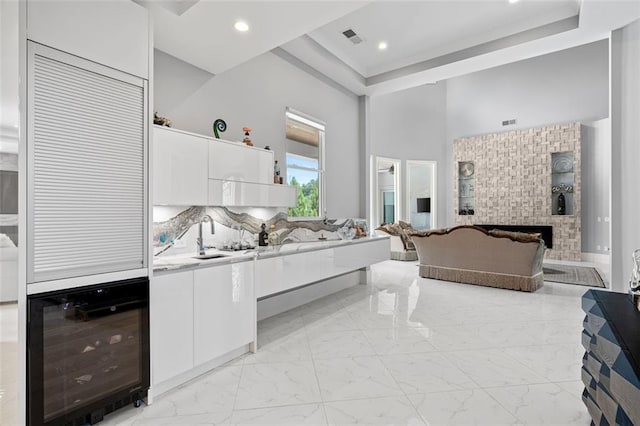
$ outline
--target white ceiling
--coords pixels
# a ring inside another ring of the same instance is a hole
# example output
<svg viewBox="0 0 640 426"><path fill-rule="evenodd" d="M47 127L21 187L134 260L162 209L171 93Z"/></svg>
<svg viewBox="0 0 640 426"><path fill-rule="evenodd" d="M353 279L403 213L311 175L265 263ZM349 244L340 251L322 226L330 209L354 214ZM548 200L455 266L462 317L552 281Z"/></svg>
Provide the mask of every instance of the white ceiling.
<svg viewBox="0 0 640 426"><path fill-rule="evenodd" d="M310 33L310 37L365 77L371 76L474 46L577 15L579 11L580 2L576 0L542 1L522 1L512 4L505 0L476 0L472 1L402 1L373 3L346 15ZM364 40L356 46L341 33L348 28L352 29ZM383 51L377 48L380 41L386 41L389 47Z"/></svg>
<svg viewBox="0 0 640 426"><path fill-rule="evenodd" d="M640 18L640 0L583 0L578 3L550 0L524 0L510 5L507 0L448 1L423 0L415 3L380 1L366 6L319 29L283 45L281 49L358 95L377 95L410 88L581 45L606 38L612 31ZM359 44L354 49L344 44L336 34L350 26L360 33L368 45L366 52L357 52ZM430 10L437 11L438 19L434 25L411 25L411 35L406 31L400 36L396 35L402 27L401 22L412 22L420 9L424 15L420 22L431 20ZM378 39L386 38L390 44L387 52L376 52ZM394 43L400 43L404 48L396 50ZM485 21L490 15L492 24L487 26ZM527 12L522 15L518 7L522 7ZM381 59L385 55L390 56L389 60ZM363 25L362 30L355 25Z"/></svg>
<svg viewBox="0 0 640 426"><path fill-rule="evenodd" d="M434 82L520 60L588 43L608 37L610 32L640 18L640 0L522 0L512 5L506 0L424 0L324 1L290 0L286 1L148 0L134 0L148 8L154 21L155 47L167 53L215 74L221 73L270 50L287 59L307 65L355 94L376 95ZM355 30L364 42L355 46L340 33L349 28ZM238 33L232 27L237 18L246 20L251 27L249 33ZM389 44L387 51L379 51L376 44L383 40Z"/></svg>
<svg viewBox="0 0 640 426"><path fill-rule="evenodd" d="M640 18L640 0L522 0L514 4L499 0L334 1L310 0L262 1L174 0L132 0L148 8L154 23L154 42L156 48L214 74L219 74L270 50L285 58L303 63L355 94L378 95L434 82L584 44L608 37L610 32ZM0 55L2 76L0 122L0 138L15 137L17 123L17 3L0 0L2 40ZM351 27L365 40L362 44L354 46L340 34ZM252 27L248 33L239 33L232 28L237 19L245 20ZM390 47L384 52L377 51L377 42L386 40Z"/></svg>
<svg viewBox="0 0 640 426"><path fill-rule="evenodd" d="M145 6L149 11L154 23L154 43L156 48L214 74L219 74L240 64L349 13L366 4L360 1L268 1L164 0L160 1L146 0L134 0L139 4ZM250 30L245 33L239 33L234 28L234 23L238 20L242 20L249 24Z"/></svg>

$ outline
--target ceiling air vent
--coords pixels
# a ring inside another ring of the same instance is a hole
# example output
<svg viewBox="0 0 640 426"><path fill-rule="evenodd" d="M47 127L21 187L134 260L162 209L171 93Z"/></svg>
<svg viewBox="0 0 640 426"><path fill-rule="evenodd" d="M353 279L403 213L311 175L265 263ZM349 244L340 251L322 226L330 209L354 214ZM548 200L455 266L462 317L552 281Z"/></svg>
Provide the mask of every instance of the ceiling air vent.
<svg viewBox="0 0 640 426"><path fill-rule="evenodd" d="M354 44L359 44L363 41L352 29L348 29L342 32L342 34L349 40Z"/></svg>
<svg viewBox="0 0 640 426"><path fill-rule="evenodd" d="M508 120L502 121L502 126L514 125L516 124L516 120L514 119L510 119L512 120Z"/></svg>

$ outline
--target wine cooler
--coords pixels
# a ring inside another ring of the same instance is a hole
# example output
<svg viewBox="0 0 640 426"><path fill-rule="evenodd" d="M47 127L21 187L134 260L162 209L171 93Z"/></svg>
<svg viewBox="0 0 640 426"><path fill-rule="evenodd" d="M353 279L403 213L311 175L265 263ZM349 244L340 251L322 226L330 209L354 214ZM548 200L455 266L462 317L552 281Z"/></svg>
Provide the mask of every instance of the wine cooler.
<svg viewBox="0 0 640 426"><path fill-rule="evenodd" d="M85 287L28 296L27 415L29 425L80 425L97 423L107 414L128 404L138 405L141 399L146 397L149 385L149 279L145 277Z"/></svg>

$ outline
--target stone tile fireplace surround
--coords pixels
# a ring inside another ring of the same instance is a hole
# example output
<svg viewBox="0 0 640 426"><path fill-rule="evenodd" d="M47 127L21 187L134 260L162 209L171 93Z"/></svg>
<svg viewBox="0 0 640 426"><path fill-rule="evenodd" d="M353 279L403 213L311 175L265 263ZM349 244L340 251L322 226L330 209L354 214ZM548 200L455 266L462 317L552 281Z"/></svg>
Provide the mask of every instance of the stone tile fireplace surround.
<svg viewBox="0 0 640 426"><path fill-rule="evenodd" d="M454 141L454 212L456 225L469 224L534 225L548 225L553 227L553 248L546 251L545 258L552 259L577 261L581 260L581 126L578 122L562 124L461 138ZM552 153L573 151L574 167L573 215L552 215ZM475 210L473 215L458 215L459 208L458 203L459 162L470 162L475 164Z"/></svg>

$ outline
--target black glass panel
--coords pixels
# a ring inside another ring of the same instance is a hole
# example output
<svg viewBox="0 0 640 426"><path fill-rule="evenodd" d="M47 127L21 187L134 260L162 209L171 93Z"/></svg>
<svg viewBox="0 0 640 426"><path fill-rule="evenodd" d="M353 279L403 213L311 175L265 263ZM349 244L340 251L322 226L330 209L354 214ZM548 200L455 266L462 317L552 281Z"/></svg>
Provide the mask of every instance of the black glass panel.
<svg viewBox="0 0 640 426"><path fill-rule="evenodd" d="M89 416L93 410L101 409L101 405L114 403L113 398L139 391L146 391L149 385L148 290L148 278L143 280L131 280L62 292L39 295L29 298L29 415L31 424L64 424L66 420L85 414Z"/></svg>

